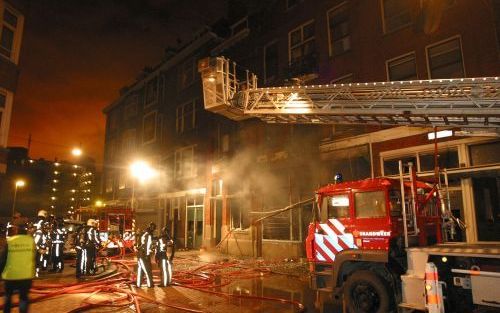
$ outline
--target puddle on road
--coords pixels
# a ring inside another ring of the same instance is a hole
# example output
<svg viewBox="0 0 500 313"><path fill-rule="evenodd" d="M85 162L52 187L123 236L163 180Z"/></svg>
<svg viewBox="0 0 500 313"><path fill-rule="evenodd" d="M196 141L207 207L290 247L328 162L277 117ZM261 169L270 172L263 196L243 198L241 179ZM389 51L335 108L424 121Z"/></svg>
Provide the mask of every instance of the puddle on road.
<svg viewBox="0 0 500 313"><path fill-rule="evenodd" d="M236 295L266 297L276 299L283 299L291 301L296 301L304 305L304 312L319 312L314 305L316 297L316 293L308 287L308 282L296 277L283 275L272 274L264 277L251 279L243 279L235 281L229 285L224 287L219 290ZM299 307L293 304L276 301L241 298L232 298L225 303L229 305L234 309L235 306L239 308L239 313L262 312L300 312ZM224 312L224 305L217 301L211 303L214 307L209 312Z"/></svg>

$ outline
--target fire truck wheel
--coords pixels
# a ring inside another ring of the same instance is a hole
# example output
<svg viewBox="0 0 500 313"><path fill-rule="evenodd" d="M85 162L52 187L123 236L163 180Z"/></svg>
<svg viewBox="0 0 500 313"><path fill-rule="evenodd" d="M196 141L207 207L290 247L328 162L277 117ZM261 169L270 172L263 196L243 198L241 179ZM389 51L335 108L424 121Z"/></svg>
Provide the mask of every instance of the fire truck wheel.
<svg viewBox="0 0 500 313"><path fill-rule="evenodd" d="M384 280L372 271L364 270L359 270L350 275L344 285L344 296L350 313L385 313L391 311L391 298L388 287Z"/></svg>

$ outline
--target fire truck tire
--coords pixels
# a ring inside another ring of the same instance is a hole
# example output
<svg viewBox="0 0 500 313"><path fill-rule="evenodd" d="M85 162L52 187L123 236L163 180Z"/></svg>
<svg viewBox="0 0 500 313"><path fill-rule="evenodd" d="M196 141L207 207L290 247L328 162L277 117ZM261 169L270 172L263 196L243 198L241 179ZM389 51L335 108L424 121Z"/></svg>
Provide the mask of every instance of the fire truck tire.
<svg viewBox="0 0 500 313"><path fill-rule="evenodd" d="M383 279L372 271L364 270L359 270L349 276L344 285L344 297L350 313L382 313L391 312L393 308L392 305L393 301L390 293L390 289Z"/></svg>

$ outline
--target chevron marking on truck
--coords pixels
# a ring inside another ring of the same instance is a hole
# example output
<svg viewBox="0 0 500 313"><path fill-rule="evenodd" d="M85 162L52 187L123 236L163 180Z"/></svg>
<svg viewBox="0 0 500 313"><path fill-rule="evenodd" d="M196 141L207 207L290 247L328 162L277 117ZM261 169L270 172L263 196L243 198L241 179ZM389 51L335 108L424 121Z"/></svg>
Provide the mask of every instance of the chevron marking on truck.
<svg viewBox="0 0 500 313"><path fill-rule="evenodd" d="M325 233L325 235L318 233L315 234L316 256L316 260L324 262L334 262L336 254L346 249L355 249L359 248L354 243L354 239L353 234L345 232L345 228L343 224L336 219L329 219L327 223L317 224L316 229Z"/></svg>

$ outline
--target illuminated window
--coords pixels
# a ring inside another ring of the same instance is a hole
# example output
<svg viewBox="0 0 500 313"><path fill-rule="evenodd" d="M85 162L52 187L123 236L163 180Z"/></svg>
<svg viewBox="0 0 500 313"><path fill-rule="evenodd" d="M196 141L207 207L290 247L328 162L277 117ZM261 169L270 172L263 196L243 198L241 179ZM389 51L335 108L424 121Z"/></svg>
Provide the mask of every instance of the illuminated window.
<svg viewBox="0 0 500 313"><path fill-rule="evenodd" d="M156 112L151 112L147 114L146 114L143 119L143 143L148 143L152 142L156 140L156 128L157 116Z"/></svg>
<svg viewBox="0 0 500 313"><path fill-rule="evenodd" d="M111 172L110 172L106 175L105 184L105 192L108 193L112 192L113 190L113 177Z"/></svg>
<svg viewBox="0 0 500 313"><path fill-rule="evenodd" d="M351 49L351 45L349 23L349 12L347 2L344 3L336 7L328 12L328 23L329 43L330 47L329 52L330 56L334 56L339 55Z"/></svg>
<svg viewBox="0 0 500 313"><path fill-rule="evenodd" d="M413 52L390 60L386 62L387 68L387 76L389 81L399 81L417 79L416 64L416 60L415 53Z"/></svg>
<svg viewBox="0 0 500 313"><path fill-rule="evenodd" d="M434 79L437 78L450 78L465 77L465 73L461 48L461 42L460 37L456 37L433 45L427 48L427 54L429 73L430 78Z"/></svg>
<svg viewBox="0 0 500 313"><path fill-rule="evenodd" d="M405 27L412 24L411 15L411 1L407 0L382 0L382 4L383 22L384 33L388 33Z"/></svg>
<svg viewBox="0 0 500 313"><path fill-rule="evenodd" d="M314 20L313 20L289 32L289 60L290 64L300 63L302 61L306 58L313 55L315 51L315 37Z"/></svg>
<svg viewBox="0 0 500 313"><path fill-rule="evenodd" d="M177 133L182 133L194 129L196 124L196 100L191 101L177 107L176 112L176 129Z"/></svg>

